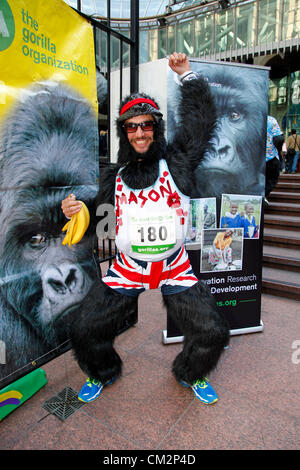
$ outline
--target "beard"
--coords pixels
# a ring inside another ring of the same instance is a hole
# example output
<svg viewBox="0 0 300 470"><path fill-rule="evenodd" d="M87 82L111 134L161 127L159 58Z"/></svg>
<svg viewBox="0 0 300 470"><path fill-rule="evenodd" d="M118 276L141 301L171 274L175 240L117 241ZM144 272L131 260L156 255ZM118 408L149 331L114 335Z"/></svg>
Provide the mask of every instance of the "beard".
<svg viewBox="0 0 300 470"><path fill-rule="evenodd" d="M154 184L154 183L158 177L159 169L159 160L166 157L166 141L164 135L164 122L160 121L155 128L153 141L150 144L145 152L141 153L137 152L131 144L126 134L123 132L121 127L118 128L118 134L120 141L118 156L118 163L122 168L122 178L127 186L133 189L143 189ZM144 137L147 138L146 134Z"/></svg>
<svg viewBox="0 0 300 470"><path fill-rule="evenodd" d="M128 138L130 144L136 152L136 153L140 154L140 160L143 160L143 156L149 149L149 148L153 141L153 134L149 136L145 135L142 137L134 137Z"/></svg>
<svg viewBox="0 0 300 470"><path fill-rule="evenodd" d="M134 189L145 188L154 184L158 176L159 168L159 159L163 157L158 153L155 150L156 147L153 141L147 151L141 154L135 151L133 147L131 148L130 157L131 157L123 169L121 174L124 181L130 188Z"/></svg>
<svg viewBox="0 0 300 470"><path fill-rule="evenodd" d="M127 155L127 161L122 170L121 175L126 185L133 189L142 189L153 185L158 177L159 171L159 160L165 157L165 148L162 148L161 144L156 141L153 141L146 152L142 153L137 152L129 143Z"/></svg>

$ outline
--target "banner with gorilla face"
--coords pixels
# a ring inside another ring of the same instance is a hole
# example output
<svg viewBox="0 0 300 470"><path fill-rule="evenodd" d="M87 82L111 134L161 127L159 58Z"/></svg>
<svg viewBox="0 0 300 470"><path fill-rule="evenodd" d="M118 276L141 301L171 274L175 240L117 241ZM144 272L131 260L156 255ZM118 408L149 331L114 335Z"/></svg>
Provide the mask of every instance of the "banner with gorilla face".
<svg viewBox="0 0 300 470"><path fill-rule="evenodd" d="M262 330L261 313L262 229L263 198L265 190L266 129L268 108L268 68L221 62L209 62L195 59L190 61L192 72L207 79L215 103L216 115L213 137L196 171L190 215L190 226L186 243L194 270L200 280L207 284L215 298L218 306L228 319L232 334ZM167 131L169 143L176 142L180 126L178 110L180 103L180 82L173 72L169 70L167 79L168 93L168 120ZM181 335L174 323L168 318L167 331L168 341ZM197 123L190 123L193 130L197 129ZM197 141L197 130L193 139Z"/></svg>
<svg viewBox="0 0 300 470"><path fill-rule="evenodd" d="M46 358L68 348L69 328L76 319L82 301L99 273L97 263L93 262L94 244L94 205L99 183L97 105L97 92L93 32L91 25L60 0L45 2L41 0L2 0L0 6L0 67L1 71L0 94L0 212L1 220L0 241L0 388L28 372ZM80 243L71 247L61 245L65 235L61 230L66 221L61 210L61 201L73 192L79 200L84 200L92 217L88 231Z"/></svg>

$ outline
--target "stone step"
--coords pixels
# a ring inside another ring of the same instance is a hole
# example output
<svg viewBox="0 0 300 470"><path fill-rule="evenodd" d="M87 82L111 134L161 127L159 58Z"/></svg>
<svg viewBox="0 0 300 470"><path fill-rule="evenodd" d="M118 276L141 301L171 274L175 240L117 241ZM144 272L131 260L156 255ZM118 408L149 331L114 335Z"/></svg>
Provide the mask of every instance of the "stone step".
<svg viewBox="0 0 300 470"><path fill-rule="evenodd" d="M286 193L289 192L300 192L300 181L298 182L292 182L278 181L277 185L276 186L276 190L281 191Z"/></svg>
<svg viewBox="0 0 300 470"><path fill-rule="evenodd" d="M290 249L282 247L264 245L263 250L263 266L277 268L283 270L288 270L300 273L300 250Z"/></svg>
<svg viewBox="0 0 300 470"><path fill-rule="evenodd" d="M298 173L294 174L281 174L279 177L279 178L278 182L293 183L300 183L300 174Z"/></svg>
<svg viewBox="0 0 300 470"><path fill-rule="evenodd" d="M262 272L262 292L268 294L300 300L300 273L291 272L273 268L263 267Z"/></svg>
<svg viewBox="0 0 300 470"><path fill-rule="evenodd" d="M264 241L263 250L262 289L263 293L300 300L300 193L300 174L281 174L278 183L268 198L270 204L265 208L264 221Z"/></svg>
<svg viewBox="0 0 300 470"><path fill-rule="evenodd" d="M282 215L287 215L300 216L300 204L298 203L294 203L294 204L290 202L288 203L270 201L269 206L265 209L265 213L271 214Z"/></svg>
<svg viewBox="0 0 300 470"><path fill-rule="evenodd" d="M270 245L280 246L284 246L291 249L296 249L300 247L300 233L299 231L280 229L265 227L264 230L264 243Z"/></svg>
<svg viewBox="0 0 300 470"><path fill-rule="evenodd" d="M290 215L277 215L273 214L265 213L264 218L264 227L276 228L281 229L300 231L300 215L299 217Z"/></svg>
<svg viewBox="0 0 300 470"><path fill-rule="evenodd" d="M300 199L300 189L299 192L289 192L279 191L276 185L276 190L273 190L268 197L268 201L280 202L284 204L287 203L299 203Z"/></svg>

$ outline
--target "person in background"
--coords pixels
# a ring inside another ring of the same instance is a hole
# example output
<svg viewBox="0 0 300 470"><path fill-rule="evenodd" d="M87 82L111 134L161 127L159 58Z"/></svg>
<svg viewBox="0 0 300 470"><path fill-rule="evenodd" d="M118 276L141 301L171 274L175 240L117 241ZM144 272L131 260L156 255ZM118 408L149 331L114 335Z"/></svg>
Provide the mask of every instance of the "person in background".
<svg viewBox="0 0 300 470"><path fill-rule="evenodd" d="M282 166L281 164L282 173L287 173L288 171L287 151L287 147L285 139L282 148Z"/></svg>
<svg viewBox="0 0 300 470"><path fill-rule="evenodd" d="M267 121L267 129L266 152L266 171L265 194L265 205L269 204L267 198L273 189L276 185L280 174L281 165L280 158L282 147L284 140L284 136L276 119L272 116L268 116Z"/></svg>
<svg viewBox="0 0 300 470"><path fill-rule="evenodd" d="M291 134L288 138L287 143L287 151L288 169L288 173L296 173L299 156L300 144L300 135L297 135L296 130L292 128Z"/></svg>

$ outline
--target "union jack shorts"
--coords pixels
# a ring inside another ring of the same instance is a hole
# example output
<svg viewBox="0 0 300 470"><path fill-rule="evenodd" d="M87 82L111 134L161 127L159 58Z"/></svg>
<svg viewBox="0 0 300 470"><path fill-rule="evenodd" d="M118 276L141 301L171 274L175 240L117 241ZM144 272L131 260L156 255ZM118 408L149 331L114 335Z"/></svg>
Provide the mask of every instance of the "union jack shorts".
<svg viewBox="0 0 300 470"><path fill-rule="evenodd" d="M137 260L125 255L121 252L118 252L114 263L108 270L106 274L102 279L103 282L120 293L130 296L137 296L145 290L160 288L163 295L169 295L178 293L191 287L199 281L194 274L187 254L183 245L181 248L168 258L164 260L155 262L149 262Z"/></svg>

